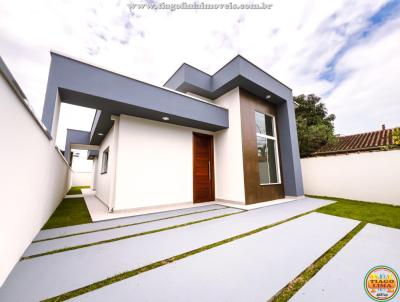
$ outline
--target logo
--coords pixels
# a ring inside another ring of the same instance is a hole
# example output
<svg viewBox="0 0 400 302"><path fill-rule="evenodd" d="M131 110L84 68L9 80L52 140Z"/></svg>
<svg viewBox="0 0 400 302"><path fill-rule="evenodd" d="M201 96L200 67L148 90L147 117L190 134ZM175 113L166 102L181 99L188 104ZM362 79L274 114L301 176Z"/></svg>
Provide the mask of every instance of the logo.
<svg viewBox="0 0 400 302"><path fill-rule="evenodd" d="M392 268L385 266L377 266L369 270L365 277L364 282L364 286L365 290L369 297L376 301L388 301L395 297L399 290L399 277L396 272Z"/></svg>

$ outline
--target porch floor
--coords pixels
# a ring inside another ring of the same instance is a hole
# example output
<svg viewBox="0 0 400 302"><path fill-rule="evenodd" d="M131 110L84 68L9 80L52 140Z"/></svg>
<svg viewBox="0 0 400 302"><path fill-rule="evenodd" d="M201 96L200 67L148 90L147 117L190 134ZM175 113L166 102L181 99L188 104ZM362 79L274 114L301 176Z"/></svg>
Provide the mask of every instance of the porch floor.
<svg viewBox="0 0 400 302"><path fill-rule="evenodd" d="M124 210L118 210L110 213L106 205L95 195L95 191L91 189L81 189L84 198L92 220L93 222L128 217L162 212L200 207L208 205L219 205L245 210L249 210L272 206L305 198L304 196L298 197L290 197L248 205L225 201L214 201L198 203L186 202L188 203L179 203L167 205L148 207Z"/></svg>

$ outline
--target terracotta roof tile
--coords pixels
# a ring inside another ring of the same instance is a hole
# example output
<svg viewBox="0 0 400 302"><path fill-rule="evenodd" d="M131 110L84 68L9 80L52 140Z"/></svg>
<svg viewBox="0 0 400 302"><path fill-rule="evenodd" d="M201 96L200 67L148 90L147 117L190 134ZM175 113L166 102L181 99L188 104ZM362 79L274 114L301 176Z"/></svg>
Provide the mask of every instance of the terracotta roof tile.
<svg viewBox="0 0 400 302"><path fill-rule="evenodd" d="M357 134L345 136L338 136L336 142L332 144L328 144L322 147L312 155L336 154L337 153L360 152L363 151L376 150L383 146L389 145L393 145L393 130L397 128L388 129L376 131Z"/></svg>

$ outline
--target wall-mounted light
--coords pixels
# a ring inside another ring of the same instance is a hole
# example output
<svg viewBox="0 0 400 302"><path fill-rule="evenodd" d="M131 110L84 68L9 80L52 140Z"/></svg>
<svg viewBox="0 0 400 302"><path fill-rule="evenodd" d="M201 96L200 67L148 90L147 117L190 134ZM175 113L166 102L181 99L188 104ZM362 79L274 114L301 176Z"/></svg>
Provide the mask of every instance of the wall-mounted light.
<svg viewBox="0 0 400 302"><path fill-rule="evenodd" d="M104 135L103 133L97 133L97 135L101 136L105 136Z"/></svg>
<svg viewBox="0 0 400 302"><path fill-rule="evenodd" d="M168 116L164 116L163 118L162 116L162 120L167 121L171 120L170 119Z"/></svg>
<svg viewBox="0 0 400 302"><path fill-rule="evenodd" d="M271 98L271 95L265 95L267 96L264 98L269 99Z"/></svg>

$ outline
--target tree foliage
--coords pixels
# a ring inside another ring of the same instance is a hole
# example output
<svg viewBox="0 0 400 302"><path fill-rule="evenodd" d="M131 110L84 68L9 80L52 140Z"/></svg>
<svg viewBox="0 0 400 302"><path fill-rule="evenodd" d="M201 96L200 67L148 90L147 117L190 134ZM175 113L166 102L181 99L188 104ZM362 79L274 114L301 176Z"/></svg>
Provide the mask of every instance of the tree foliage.
<svg viewBox="0 0 400 302"><path fill-rule="evenodd" d="M396 145L400 145L400 128L397 128L393 130L393 144Z"/></svg>
<svg viewBox="0 0 400 302"><path fill-rule="evenodd" d="M294 100L298 105L295 110L298 136L300 153L300 157L307 157L327 143L334 143L335 139L333 121L336 119L334 114L328 114L325 104L321 102L321 98L313 94L305 95L294 96Z"/></svg>

